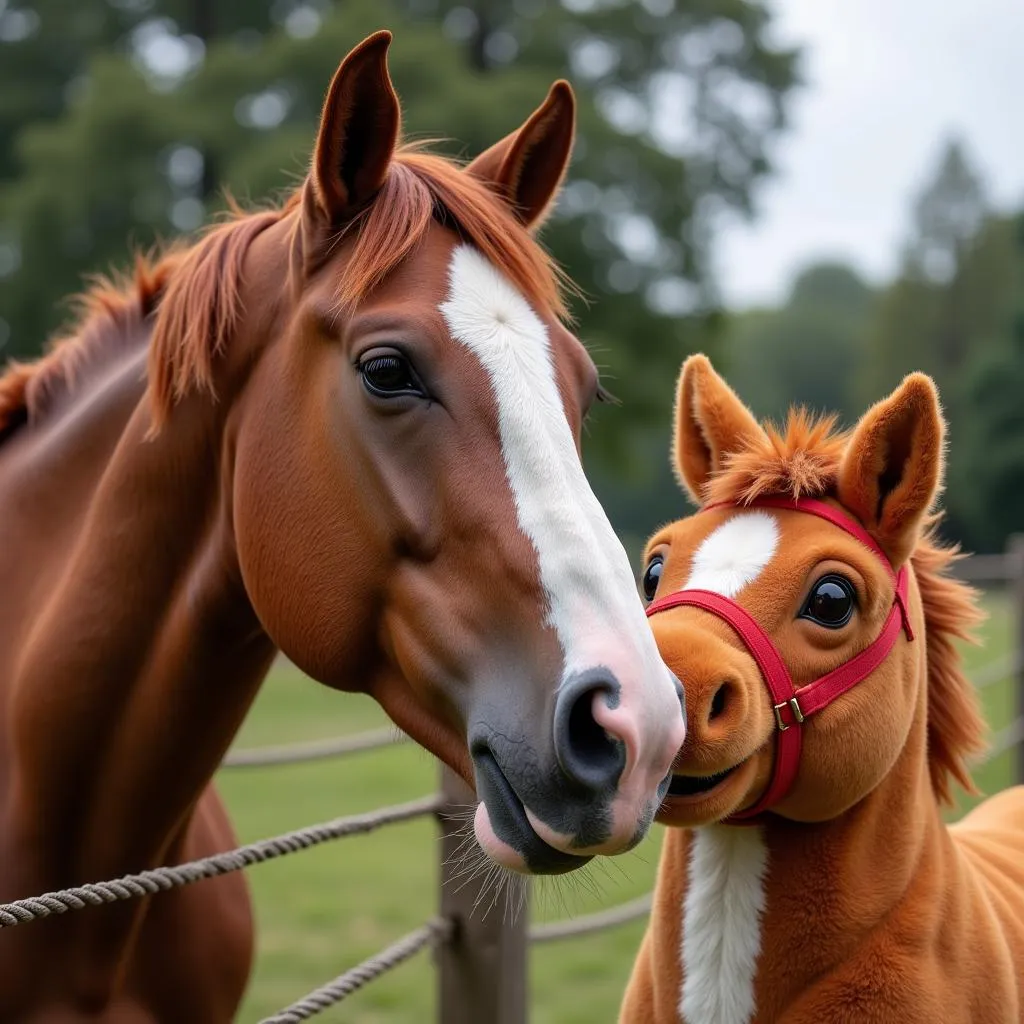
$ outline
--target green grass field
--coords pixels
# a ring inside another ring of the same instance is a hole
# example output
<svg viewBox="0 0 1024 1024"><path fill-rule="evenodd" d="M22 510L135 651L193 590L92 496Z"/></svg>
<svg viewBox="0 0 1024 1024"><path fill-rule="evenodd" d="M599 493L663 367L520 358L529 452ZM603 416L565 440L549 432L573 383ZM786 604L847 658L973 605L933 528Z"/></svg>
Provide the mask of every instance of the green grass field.
<svg viewBox="0 0 1024 1024"><path fill-rule="evenodd" d="M239 1023L250 1024L282 1007L416 927L436 911L440 846L433 822L423 819L332 844L253 868L247 873L257 907L258 959ZM222 771L218 781L243 842L345 814L360 812L424 795L435 789L439 771L430 756L409 744L342 759L296 766ZM593 936L544 946L533 951L529 966L531 1020L540 1024L600 1024L613 1021L644 924L638 922ZM385 717L368 699L331 693L283 664L272 673L237 742L248 747L334 736L382 725ZM589 869L587 879L568 878L536 888L532 913L534 921L582 913L629 899L651 888L661 840L659 827L634 853ZM429 952L423 954L316 1019L326 1022L427 1024L434 1016L435 978ZM968 663L976 667L1008 653L1013 625L1006 602L992 597L984 647L967 650ZM984 690L986 713L993 730L1013 718L1013 692L1008 682ZM978 785L988 794L1011 782L1011 758L1005 755L977 772Z"/></svg>

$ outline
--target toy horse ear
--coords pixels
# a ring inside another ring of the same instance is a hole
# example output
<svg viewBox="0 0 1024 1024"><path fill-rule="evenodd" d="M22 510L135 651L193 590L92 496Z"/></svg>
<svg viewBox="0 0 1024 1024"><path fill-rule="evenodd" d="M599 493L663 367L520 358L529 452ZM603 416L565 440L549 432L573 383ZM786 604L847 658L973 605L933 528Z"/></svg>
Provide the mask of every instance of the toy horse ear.
<svg viewBox="0 0 1024 1024"><path fill-rule="evenodd" d="M381 30L366 38L345 57L332 79L322 111L319 131L314 152L310 180L318 211L334 226L344 224L368 202L383 185L398 141L401 117L399 103L388 72L387 54L392 38L390 31Z"/></svg>
<svg viewBox="0 0 1024 1024"><path fill-rule="evenodd" d="M727 455L744 449L750 438L763 436L763 431L753 415L728 385L715 371L706 356L697 353L683 363L677 387L674 424L673 464L679 480L696 503L702 503L704 491L713 474L722 469Z"/></svg>
<svg viewBox="0 0 1024 1024"><path fill-rule="evenodd" d="M494 186L510 204L524 225L531 228L541 226L558 192L569 163L575 133L575 97L567 81L559 80L553 84L544 102L518 130L510 134L481 154L468 165L467 172Z"/></svg>
<svg viewBox="0 0 1024 1024"><path fill-rule="evenodd" d="M921 525L941 487L943 468L944 423L935 384L924 373L911 373L893 393L870 409L855 428L841 465L838 487L839 501L857 516L882 547L896 567L910 556L917 542Z"/></svg>

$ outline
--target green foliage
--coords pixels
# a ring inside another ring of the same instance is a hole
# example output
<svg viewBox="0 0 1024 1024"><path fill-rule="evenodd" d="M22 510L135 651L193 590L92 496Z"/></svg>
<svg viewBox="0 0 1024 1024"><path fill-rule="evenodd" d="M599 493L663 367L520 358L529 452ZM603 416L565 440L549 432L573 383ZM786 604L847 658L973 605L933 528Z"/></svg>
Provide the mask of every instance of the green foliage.
<svg viewBox="0 0 1024 1024"><path fill-rule="evenodd" d="M784 421L789 406L802 404L813 410L839 413L848 423L858 415L856 397L850 386L861 355L863 338L872 312L874 295L852 269L840 264L826 263L807 268L797 279L786 304L778 310L755 311L735 317L725 338L725 365L732 385L758 415Z"/></svg>
<svg viewBox="0 0 1024 1024"><path fill-rule="evenodd" d="M1024 401L1024 323L1018 322L1009 336L986 339L968 369L959 397L962 410L957 443L959 447L950 467L950 493L956 495L955 506L969 533L972 546L985 550L999 550L1010 533L1024 531Z"/></svg>
<svg viewBox="0 0 1024 1024"><path fill-rule="evenodd" d="M917 368L933 375L944 392L960 369L972 336L990 333L989 308L1001 283L998 275L990 281L973 269L982 262L991 267L993 253L980 251L992 246L991 230L985 214L986 204L978 175L973 171L960 144L949 143L931 181L926 184L914 205L914 224L900 276L884 297L868 340L869 350L861 378L862 399L869 400L894 387L905 373Z"/></svg>
<svg viewBox="0 0 1024 1024"><path fill-rule="evenodd" d="M448 0L272 0L18 0L31 32L7 42L0 22L0 343L6 356L32 355L67 315L61 298L81 287L83 273L126 265L129 246L146 247L196 227L221 207L220 182L244 201L260 202L296 184L305 171L325 88L342 55L364 35L384 25L396 31L390 61L405 113L407 138L443 137L442 149L470 157L520 124L559 75L571 78L580 100L579 143L567 188L543 238L588 297L575 309L579 331L624 407L595 419L589 447L602 480L627 472L634 486L649 486L665 464L642 439L668 421L674 374L687 351L714 345L714 290L708 269L713 220L722 210L750 211L752 191L769 170L766 147L784 126L784 104L796 80L795 53L771 45L766 8L752 0L596 0L453 3Z"/></svg>
<svg viewBox="0 0 1024 1024"><path fill-rule="evenodd" d="M950 427L948 483L944 504L948 511L947 532L974 550L1000 550L1010 532L1024 530L1024 448L1017 409L1024 379L1024 348L1020 341L1024 293L1024 218L989 214L979 180L960 147L951 144L914 207L918 216L902 274L881 296L858 373L861 403L875 400L895 386L904 374L918 368L932 375L939 386Z"/></svg>

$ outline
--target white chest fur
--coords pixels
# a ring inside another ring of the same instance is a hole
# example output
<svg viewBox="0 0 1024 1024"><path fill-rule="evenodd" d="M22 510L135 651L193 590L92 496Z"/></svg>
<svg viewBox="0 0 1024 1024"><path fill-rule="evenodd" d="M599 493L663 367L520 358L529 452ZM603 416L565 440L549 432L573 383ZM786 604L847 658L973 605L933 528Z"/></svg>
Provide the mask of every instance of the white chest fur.
<svg viewBox="0 0 1024 1024"><path fill-rule="evenodd" d="M755 1012L755 978L761 943L761 918L765 903L765 875L767 867L767 850L760 828L710 826L693 830L689 849L688 884L683 910L683 937L680 952L684 976L679 1005L680 1019L688 1024L748 1024Z"/></svg>

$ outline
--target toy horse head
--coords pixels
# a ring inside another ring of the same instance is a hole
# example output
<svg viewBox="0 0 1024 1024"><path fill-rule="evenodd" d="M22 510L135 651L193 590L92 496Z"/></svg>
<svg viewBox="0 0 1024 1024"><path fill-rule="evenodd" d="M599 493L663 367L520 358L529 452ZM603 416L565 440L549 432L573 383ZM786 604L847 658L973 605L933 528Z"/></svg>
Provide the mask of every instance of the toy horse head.
<svg viewBox="0 0 1024 1024"><path fill-rule="evenodd" d="M832 819L861 800L890 772L910 741L921 743L919 765L928 764L935 793L946 798L952 779L969 786L965 757L978 747L981 727L972 690L952 660L952 639L976 621L967 595L941 573L953 555L933 542L931 510L942 482L944 425L934 385L924 374L910 374L892 395L872 408L849 434L833 431L834 419L815 421L801 411L792 412L785 432L760 425L702 355L687 360L680 376L674 427L674 464L682 484L702 509L654 534L647 546L643 586L658 647L686 689L688 730L659 819L677 825L749 821L769 811L801 822ZM914 741L911 726L918 714L927 717L927 729Z"/></svg>

